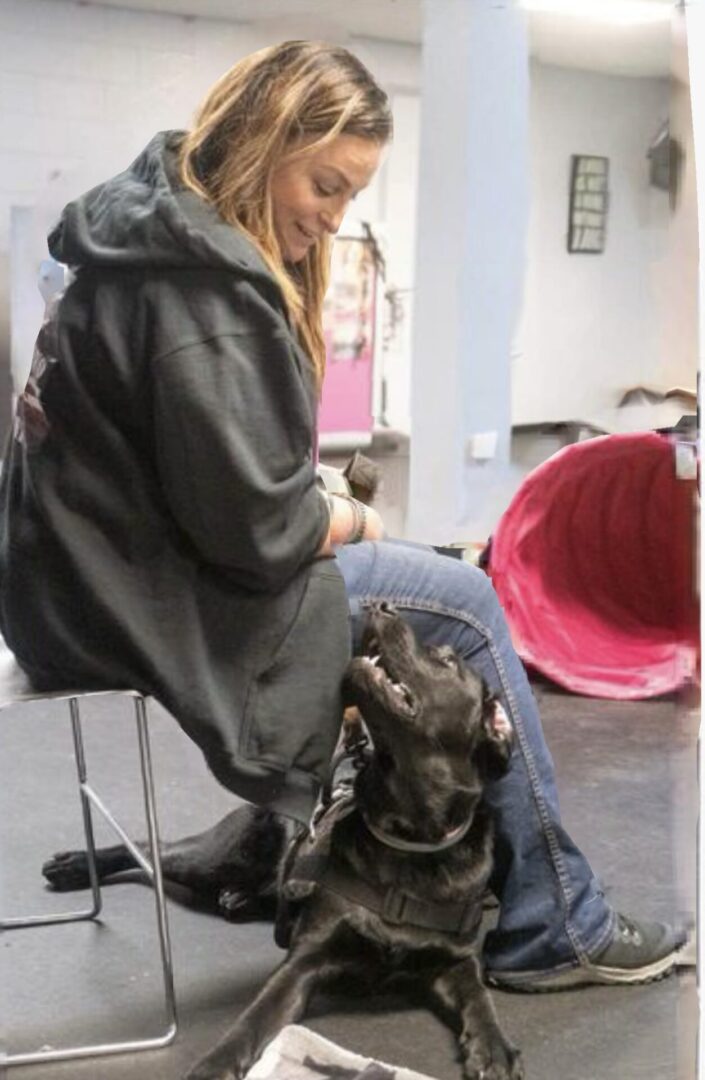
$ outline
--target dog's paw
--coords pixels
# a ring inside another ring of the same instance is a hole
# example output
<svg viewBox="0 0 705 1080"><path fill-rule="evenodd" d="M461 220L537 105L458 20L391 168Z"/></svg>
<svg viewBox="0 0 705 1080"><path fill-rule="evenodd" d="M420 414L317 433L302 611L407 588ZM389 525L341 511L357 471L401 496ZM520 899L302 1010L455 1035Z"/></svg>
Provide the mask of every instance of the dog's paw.
<svg viewBox="0 0 705 1080"><path fill-rule="evenodd" d="M249 893L235 889L224 889L219 892L217 904L219 915L229 921L240 922L251 920L256 916L256 902Z"/></svg>
<svg viewBox="0 0 705 1080"><path fill-rule="evenodd" d="M473 1044L464 1063L463 1074L463 1080L524 1080L525 1073L520 1052L509 1044L496 1041L492 1046Z"/></svg>
<svg viewBox="0 0 705 1080"><path fill-rule="evenodd" d="M236 1029L224 1038L222 1042L207 1055L194 1065L183 1080L243 1080L259 1054L250 1029L236 1025Z"/></svg>
<svg viewBox="0 0 705 1080"><path fill-rule="evenodd" d="M238 1067L222 1069L209 1066L206 1061L197 1065L185 1075L184 1080L244 1080L246 1074L245 1070L241 1071Z"/></svg>
<svg viewBox="0 0 705 1080"><path fill-rule="evenodd" d="M217 904L218 910L218 914L225 919L231 921L244 921L247 917L247 913L249 906L249 896L236 890L224 889L219 893Z"/></svg>
<svg viewBox="0 0 705 1080"><path fill-rule="evenodd" d="M68 851L55 854L42 867L42 874L55 891L70 891L89 887L90 881L87 856L85 851Z"/></svg>
<svg viewBox="0 0 705 1080"><path fill-rule="evenodd" d="M478 1070L473 1067L463 1072L463 1080L524 1080L525 1074L520 1057L509 1070L502 1065L492 1064L486 1068Z"/></svg>
<svg viewBox="0 0 705 1080"><path fill-rule="evenodd" d="M244 1080L249 1069L250 1065L245 1063L223 1062L222 1057L216 1053L209 1055L197 1063L185 1076L182 1080Z"/></svg>
<svg viewBox="0 0 705 1080"><path fill-rule="evenodd" d="M229 1068L224 1071L218 1069L215 1071L208 1067L202 1067L196 1066L193 1070L189 1071L184 1078L184 1080L244 1080L247 1073L236 1068L234 1070Z"/></svg>

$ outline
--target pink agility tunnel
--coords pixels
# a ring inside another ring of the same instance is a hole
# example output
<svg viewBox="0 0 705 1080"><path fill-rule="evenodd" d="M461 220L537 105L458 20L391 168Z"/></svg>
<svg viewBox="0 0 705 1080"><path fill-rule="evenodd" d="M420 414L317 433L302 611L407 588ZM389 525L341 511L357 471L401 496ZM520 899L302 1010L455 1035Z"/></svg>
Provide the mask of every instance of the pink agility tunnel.
<svg viewBox="0 0 705 1080"><path fill-rule="evenodd" d="M676 477L675 446L669 438L651 432L600 437L566 447L529 474L501 519L492 540L488 569L508 620L517 652L526 663L567 689L584 695L622 699L646 698L670 692L698 676L698 618L695 575L695 480Z"/></svg>

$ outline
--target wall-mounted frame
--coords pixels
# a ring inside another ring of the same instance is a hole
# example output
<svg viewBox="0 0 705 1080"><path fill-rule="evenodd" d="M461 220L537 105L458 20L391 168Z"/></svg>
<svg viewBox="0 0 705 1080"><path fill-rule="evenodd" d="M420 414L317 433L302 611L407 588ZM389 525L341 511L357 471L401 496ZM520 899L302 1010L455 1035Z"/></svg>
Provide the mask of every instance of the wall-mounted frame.
<svg viewBox="0 0 705 1080"><path fill-rule="evenodd" d="M581 155L571 155L570 201L568 237L568 253L602 253L605 247L606 226L609 195L608 185L609 169L609 159L605 157Z"/></svg>

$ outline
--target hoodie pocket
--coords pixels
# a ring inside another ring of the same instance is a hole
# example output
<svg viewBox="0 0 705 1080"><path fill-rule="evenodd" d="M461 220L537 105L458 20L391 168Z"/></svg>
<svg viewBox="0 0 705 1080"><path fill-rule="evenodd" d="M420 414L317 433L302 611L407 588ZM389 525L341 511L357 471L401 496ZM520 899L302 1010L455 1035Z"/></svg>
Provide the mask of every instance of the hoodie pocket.
<svg viewBox="0 0 705 1080"><path fill-rule="evenodd" d="M342 577L333 560L319 560L313 565L303 597L292 625L271 661L252 683L246 706L239 753L245 758L283 771L300 770L322 779L335 746L342 718L341 681L351 653L348 602Z"/></svg>

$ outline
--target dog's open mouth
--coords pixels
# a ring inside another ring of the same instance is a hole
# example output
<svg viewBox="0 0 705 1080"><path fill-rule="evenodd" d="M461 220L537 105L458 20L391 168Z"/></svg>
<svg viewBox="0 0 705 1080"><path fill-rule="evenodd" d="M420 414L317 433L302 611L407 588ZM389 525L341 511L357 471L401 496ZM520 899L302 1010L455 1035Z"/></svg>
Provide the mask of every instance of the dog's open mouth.
<svg viewBox="0 0 705 1080"><path fill-rule="evenodd" d="M377 639L372 639L369 643L366 654L358 658L358 663L362 666L368 685L373 691L375 697L387 698L394 711L400 711L412 717L416 711L416 701L413 693L406 683L396 679L387 662L379 650L379 644Z"/></svg>

